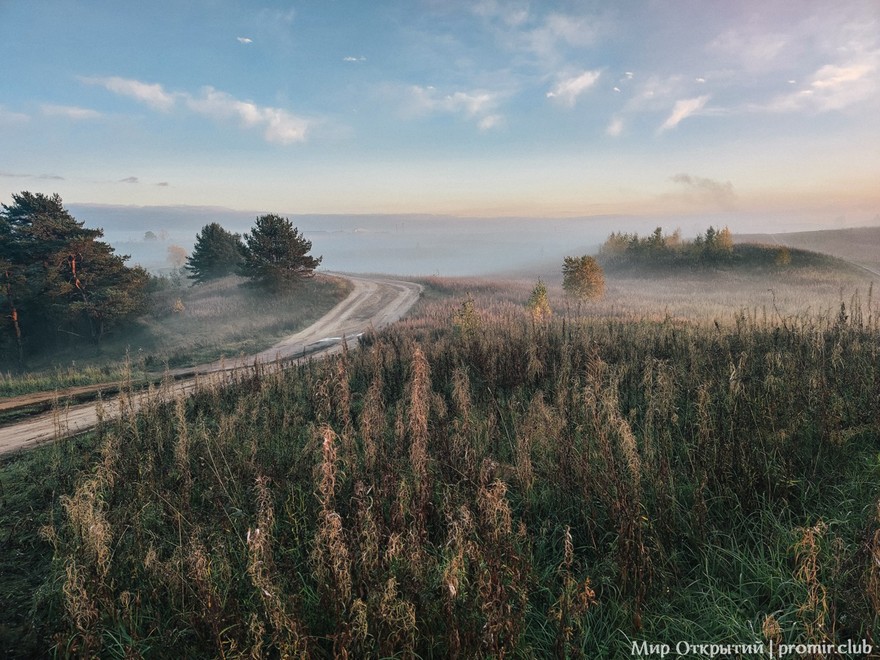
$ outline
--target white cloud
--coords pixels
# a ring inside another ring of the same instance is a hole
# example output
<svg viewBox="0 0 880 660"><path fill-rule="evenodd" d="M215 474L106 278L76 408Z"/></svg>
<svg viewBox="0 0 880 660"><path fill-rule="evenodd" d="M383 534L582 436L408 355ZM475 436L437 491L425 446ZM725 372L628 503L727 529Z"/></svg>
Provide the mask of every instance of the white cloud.
<svg viewBox="0 0 880 660"><path fill-rule="evenodd" d="M622 134L624 127L623 120L619 117L613 117L610 122L606 129L606 134L613 137L616 137Z"/></svg>
<svg viewBox="0 0 880 660"><path fill-rule="evenodd" d="M443 94L434 87L413 86L409 88L408 109L410 114L422 114L439 112L443 113L464 115L468 119L476 120L481 130L486 130L496 127L501 124L502 117L494 112L499 103L499 94L482 90L475 90L467 92L457 91L451 94Z"/></svg>
<svg viewBox="0 0 880 660"><path fill-rule="evenodd" d="M601 74L597 69L596 71L585 71L578 75L560 81L551 91L546 94L547 98L554 99L569 107L573 107L580 95L595 85Z"/></svg>
<svg viewBox="0 0 880 660"><path fill-rule="evenodd" d="M478 126L481 131L486 131L491 130L500 126L504 123L504 119L501 115L493 114L494 115L489 115L483 118L478 122Z"/></svg>
<svg viewBox="0 0 880 660"><path fill-rule="evenodd" d="M367 57L361 56L347 56L343 58L343 61L353 63L365 62Z"/></svg>
<svg viewBox="0 0 880 660"><path fill-rule="evenodd" d="M90 109L73 106L47 104L43 104L40 108L42 113L46 116L55 116L64 117L73 120L87 120L99 118L103 116L100 112Z"/></svg>
<svg viewBox="0 0 880 660"><path fill-rule="evenodd" d="M158 110L167 112L175 106L175 96L165 91L161 84L149 83L127 78L115 77L80 77L81 81L87 84L100 86L114 93L140 101Z"/></svg>
<svg viewBox="0 0 880 660"><path fill-rule="evenodd" d="M681 99L676 102L670 115L661 126L658 131L662 132L674 128L682 121L698 112L703 108L710 97L707 95L688 99Z"/></svg>
<svg viewBox="0 0 880 660"><path fill-rule="evenodd" d="M824 65L815 72L809 84L795 91L777 96L765 105L751 105L750 110L777 112L812 111L824 112L840 110L876 95L879 90L876 73L880 60L880 50L862 58L843 65L833 64ZM795 81L789 79L788 84L795 85Z"/></svg>
<svg viewBox="0 0 880 660"><path fill-rule="evenodd" d="M84 83L100 85L115 93L133 98L161 111L168 111L176 105L177 100L181 100L186 109L194 113L221 120L230 119L238 119L243 127L248 128L262 127L265 140L272 143L287 144L304 141L311 122L280 108L258 105L250 101L242 101L225 92L219 91L210 86L204 87L198 96L186 92L170 93L165 91L161 85L144 83L140 81L115 77L109 78L80 78Z"/></svg>
<svg viewBox="0 0 880 660"><path fill-rule="evenodd" d="M238 42L245 45L253 43L253 39L252 39L248 37L242 37L240 36L236 38Z"/></svg>
<svg viewBox="0 0 880 660"><path fill-rule="evenodd" d="M283 109L258 105L249 101L242 101L226 93L209 86L202 89L200 97L186 96L186 107L194 112L217 119L238 119L245 128L264 127L264 138L269 142L287 144L304 141L309 127L309 121L292 114Z"/></svg>

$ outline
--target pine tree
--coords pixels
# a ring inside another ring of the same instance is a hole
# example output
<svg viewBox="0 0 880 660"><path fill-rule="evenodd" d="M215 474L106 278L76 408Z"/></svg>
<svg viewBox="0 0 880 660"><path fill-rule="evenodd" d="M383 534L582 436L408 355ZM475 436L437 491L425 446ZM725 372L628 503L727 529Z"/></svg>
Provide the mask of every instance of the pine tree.
<svg viewBox="0 0 880 660"><path fill-rule="evenodd" d="M257 217L254 228L244 238L244 259L240 272L257 284L276 291L284 290L299 279L311 276L315 268L320 264L322 257L315 258L309 255L312 245L289 220L274 214Z"/></svg>
<svg viewBox="0 0 880 660"><path fill-rule="evenodd" d="M13 195L13 205L3 204L0 213L0 258L3 294L0 306L11 321L9 329L15 340L19 361L23 358L26 341L31 350L45 347L57 341L60 332L67 337L87 335L97 342L111 326L143 310L147 272L140 268L127 268L123 262L129 257L116 255L112 247L100 240L103 230L87 228L64 208L59 195L25 192Z"/></svg>
<svg viewBox="0 0 880 660"><path fill-rule="evenodd" d="M189 277L199 283L236 273L242 264L243 258L243 247L240 235L229 232L217 223L210 223L202 228L196 237L196 241L191 255L187 258L185 268L189 273Z"/></svg>

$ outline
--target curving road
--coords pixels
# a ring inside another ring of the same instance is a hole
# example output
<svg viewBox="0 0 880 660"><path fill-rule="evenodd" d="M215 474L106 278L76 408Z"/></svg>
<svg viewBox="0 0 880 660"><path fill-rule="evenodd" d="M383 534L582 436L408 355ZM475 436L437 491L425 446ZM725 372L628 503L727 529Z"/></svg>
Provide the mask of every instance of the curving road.
<svg viewBox="0 0 880 660"><path fill-rule="evenodd" d="M423 287L415 283L391 279L335 274L350 280L354 286L350 294L323 317L307 328L286 338L269 349L248 357L222 361L170 371L169 375L177 379L171 387L168 397L191 392L206 375L252 367L256 364L279 365L331 354L342 350L343 338L350 341L369 329L379 329L400 319L419 298ZM44 414L0 428L0 454L28 449L57 438L79 434L95 426L101 414L105 420L119 415L122 406L130 406L136 410L145 402L150 393L142 393L129 396L117 396L104 401L100 408L94 403L76 405Z"/></svg>

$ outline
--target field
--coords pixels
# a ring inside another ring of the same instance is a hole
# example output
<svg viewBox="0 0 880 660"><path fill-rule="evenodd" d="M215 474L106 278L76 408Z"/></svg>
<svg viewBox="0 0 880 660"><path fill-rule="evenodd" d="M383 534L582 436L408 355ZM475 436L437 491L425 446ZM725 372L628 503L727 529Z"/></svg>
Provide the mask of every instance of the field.
<svg viewBox="0 0 880 660"><path fill-rule="evenodd" d="M84 353L79 349L59 352L30 359L26 373L0 372L0 397L99 383L160 378L164 369L202 364L219 358L251 354L272 346L278 340L308 325L328 311L347 295L351 288L347 280L332 277L320 276L300 282L290 294L278 298L241 285L243 279L231 276L196 286L171 287L153 294L151 312L136 321L136 325L109 337L97 350Z"/></svg>
<svg viewBox="0 0 880 660"><path fill-rule="evenodd" d="M535 322L523 306L534 283L427 279L424 299L405 322L362 338L360 349L278 374L252 373L225 389L207 385L191 399L156 405L140 416L106 423L94 434L31 452L2 465L2 613L0 644L21 657L53 650L60 655L230 657L618 657L629 655L633 641L715 643L823 643L877 638L880 609L880 461L880 311L862 274L812 266L783 272L613 276L603 302L576 305L562 299L558 279L549 282L554 318Z"/></svg>

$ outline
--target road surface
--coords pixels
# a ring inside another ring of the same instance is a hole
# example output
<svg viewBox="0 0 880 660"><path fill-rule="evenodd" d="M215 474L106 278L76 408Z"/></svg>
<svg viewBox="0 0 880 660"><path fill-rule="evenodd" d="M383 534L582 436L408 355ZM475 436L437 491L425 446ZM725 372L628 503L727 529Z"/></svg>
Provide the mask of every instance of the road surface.
<svg viewBox="0 0 880 660"><path fill-rule="evenodd" d="M348 296L314 324L255 355L169 371L169 375L177 379L167 396L172 397L180 393L189 393L210 375L252 367L256 364L277 365L328 355L342 350L343 337L347 340L355 339L368 329L379 329L401 318L419 298L422 287L415 283L391 279L339 275L352 281L353 289ZM72 406L46 413L0 428L0 455L27 449L54 439L79 434L95 426L99 420L98 404L89 403ZM118 416L122 405L130 405L137 410L147 399L149 392L117 397L102 401L100 414L106 419Z"/></svg>

